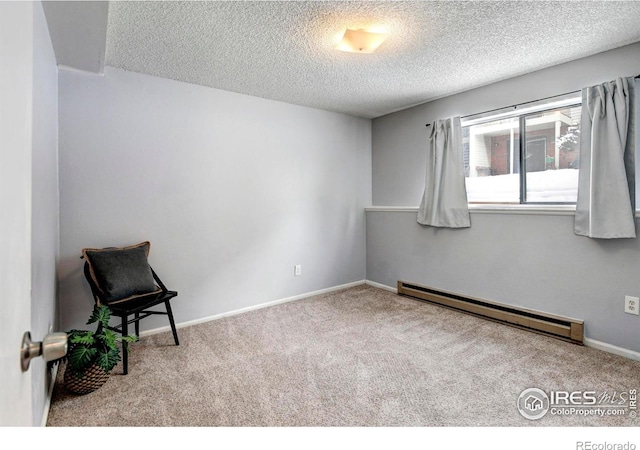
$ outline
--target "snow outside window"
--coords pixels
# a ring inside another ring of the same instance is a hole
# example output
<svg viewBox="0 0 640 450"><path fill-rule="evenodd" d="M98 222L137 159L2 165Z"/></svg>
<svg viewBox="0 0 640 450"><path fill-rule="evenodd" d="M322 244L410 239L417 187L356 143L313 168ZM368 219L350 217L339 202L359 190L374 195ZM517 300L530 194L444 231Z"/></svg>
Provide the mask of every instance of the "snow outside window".
<svg viewBox="0 0 640 450"><path fill-rule="evenodd" d="M575 203L577 198L580 124L581 107L577 98L577 103L566 106L529 112L522 111L516 114L495 116L473 121L470 125L463 124L463 158L465 169L467 194L469 203Z"/></svg>

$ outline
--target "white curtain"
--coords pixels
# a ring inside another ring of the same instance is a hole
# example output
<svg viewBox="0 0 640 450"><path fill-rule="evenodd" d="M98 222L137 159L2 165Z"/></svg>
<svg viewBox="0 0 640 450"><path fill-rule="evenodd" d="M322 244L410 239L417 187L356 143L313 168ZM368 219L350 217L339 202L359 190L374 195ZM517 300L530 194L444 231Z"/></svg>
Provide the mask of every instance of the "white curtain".
<svg viewBox="0 0 640 450"><path fill-rule="evenodd" d="M619 78L613 81L582 89L582 108L581 121L579 181L575 220L575 234L584 236L605 239L618 238L635 238L635 165L634 102L635 80L631 78Z"/></svg>
<svg viewBox="0 0 640 450"><path fill-rule="evenodd" d="M425 187L423 196L418 213L417 221L421 224L437 227L462 228L470 227L470 221L465 184L465 179L462 160L462 132L460 122L460 116L443 120L438 120L431 125L427 157L427 165Z"/></svg>

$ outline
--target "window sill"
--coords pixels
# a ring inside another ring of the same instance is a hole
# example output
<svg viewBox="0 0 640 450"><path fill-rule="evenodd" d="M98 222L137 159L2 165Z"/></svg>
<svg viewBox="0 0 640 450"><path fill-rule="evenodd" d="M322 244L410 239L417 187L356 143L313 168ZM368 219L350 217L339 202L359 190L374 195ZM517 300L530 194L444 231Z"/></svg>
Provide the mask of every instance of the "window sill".
<svg viewBox="0 0 640 450"><path fill-rule="evenodd" d="M518 205L496 204L470 204L469 209L471 214L512 214L535 215L568 215L573 216L575 213L575 205ZM365 208L365 212L418 212L418 207L375 206L374 206Z"/></svg>
<svg viewBox="0 0 640 450"><path fill-rule="evenodd" d="M571 216L575 215L575 205L517 205L495 204L470 204L469 209L471 214L504 214L527 215L562 215ZM365 212L406 212L417 213L419 207L415 206L373 206L365 208ZM640 210L636 209L635 218L640 218Z"/></svg>
<svg viewBox="0 0 640 450"><path fill-rule="evenodd" d="M538 205L494 204L472 204L468 206L471 213L501 214L505 213L514 214L565 215L574 216L576 208L575 205Z"/></svg>

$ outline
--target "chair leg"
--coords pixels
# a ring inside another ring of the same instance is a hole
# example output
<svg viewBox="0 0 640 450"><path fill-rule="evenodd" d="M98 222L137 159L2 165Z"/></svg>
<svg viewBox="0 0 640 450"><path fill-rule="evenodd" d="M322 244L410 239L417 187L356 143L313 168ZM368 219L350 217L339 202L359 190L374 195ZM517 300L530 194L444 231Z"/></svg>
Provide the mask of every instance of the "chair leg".
<svg viewBox="0 0 640 450"><path fill-rule="evenodd" d="M176 328L169 300L166 300L165 303L167 312L171 327L175 343L175 345L179 346L179 342Z"/></svg>
<svg viewBox="0 0 640 450"><path fill-rule="evenodd" d="M135 315L135 334L138 339L139 339L140 335L139 330L139 322L140 318L139 317L139 313L136 312Z"/></svg>
<svg viewBox="0 0 640 450"><path fill-rule="evenodd" d="M123 340L122 343L122 351L123 371L123 375L128 375L128 343ZM124 336L128 335L128 318L125 314L122 318L122 335Z"/></svg>

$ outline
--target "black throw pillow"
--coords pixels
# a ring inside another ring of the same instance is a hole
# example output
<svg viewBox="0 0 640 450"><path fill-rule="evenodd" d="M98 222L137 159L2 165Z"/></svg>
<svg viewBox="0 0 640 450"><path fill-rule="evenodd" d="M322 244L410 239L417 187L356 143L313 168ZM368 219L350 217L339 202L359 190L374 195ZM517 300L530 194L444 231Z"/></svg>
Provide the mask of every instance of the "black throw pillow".
<svg viewBox="0 0 640 450"><path fill-rule="evenodd" d="M116 303L154 292L159 290L155 283L152 272L147 259L150 247L150 243L146 241L133 246L121 248L108 248L98 249L86 248L82 250L82 254L89 265L91 276L101 295L102 300L106 303Z"/></svg>

